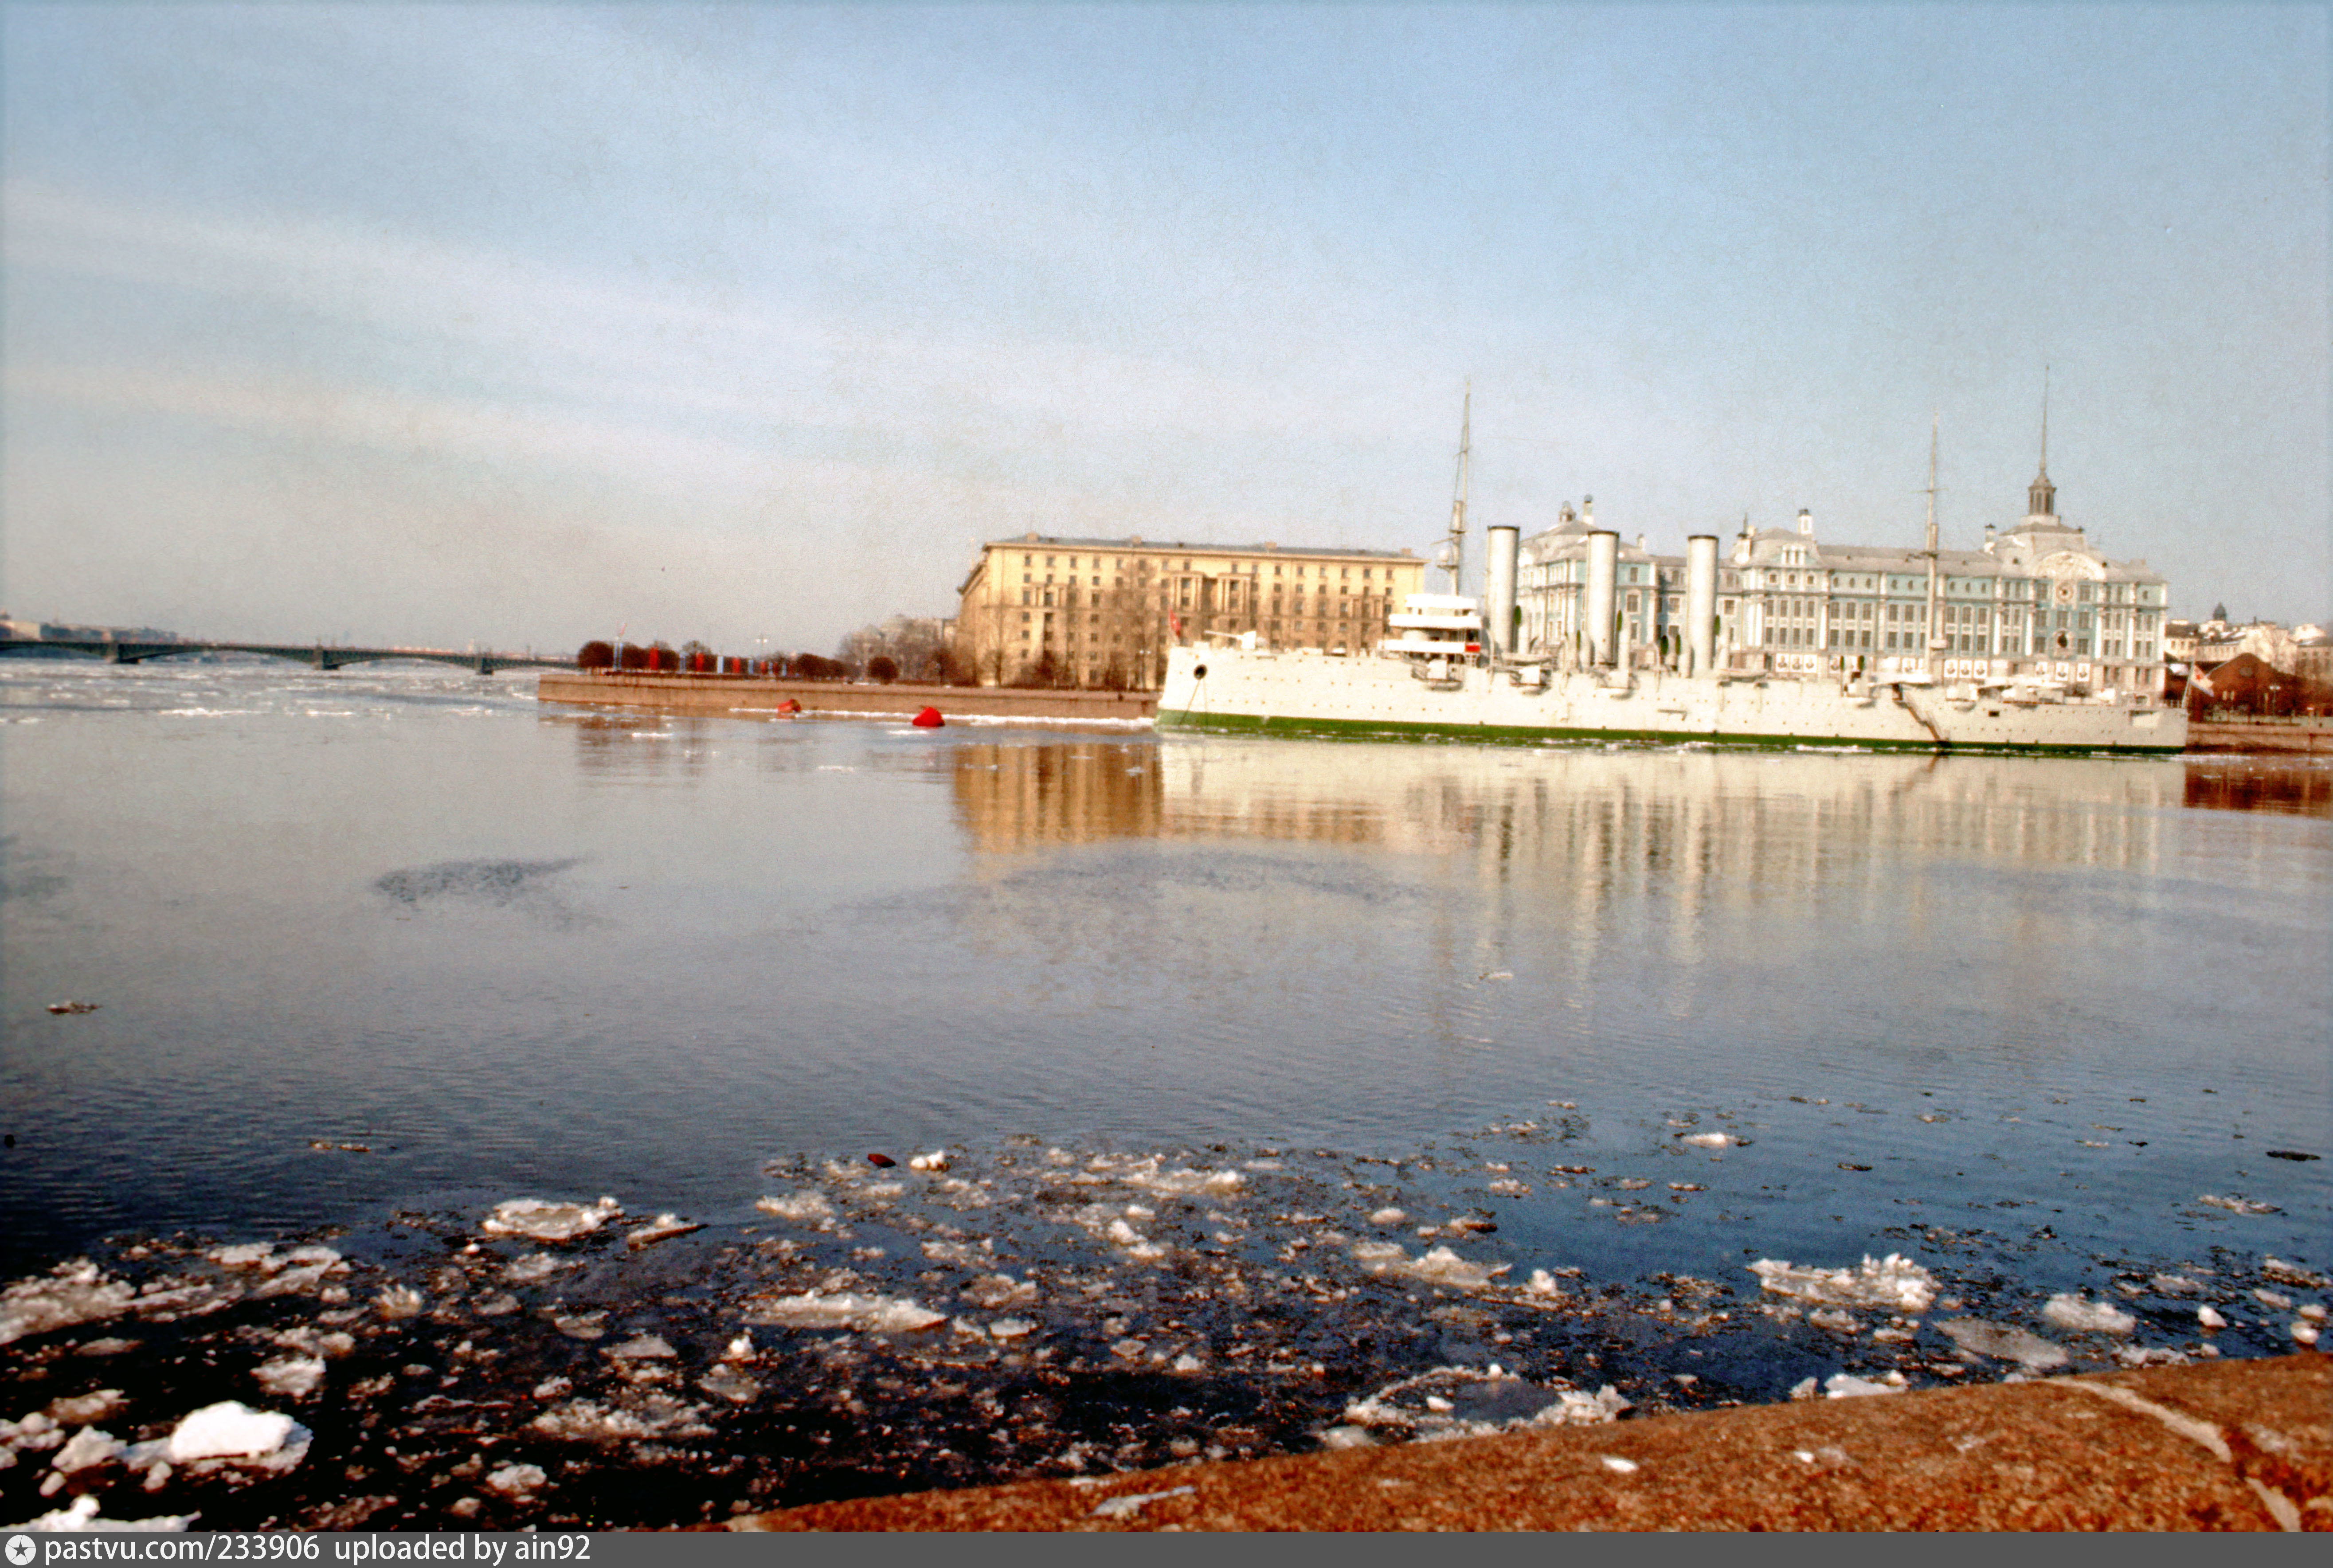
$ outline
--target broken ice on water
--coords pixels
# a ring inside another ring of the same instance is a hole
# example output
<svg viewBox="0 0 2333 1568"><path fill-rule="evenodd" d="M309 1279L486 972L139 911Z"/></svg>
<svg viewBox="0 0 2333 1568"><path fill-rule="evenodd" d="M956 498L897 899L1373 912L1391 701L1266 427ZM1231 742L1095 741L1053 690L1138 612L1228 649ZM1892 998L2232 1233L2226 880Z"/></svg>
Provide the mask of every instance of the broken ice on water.
<svg viewBox="0 0 2333 1568"><path fill-rule="evenodd" d="M1180 1462L1586 1421L1785 1396L1851 1397L1950 1381L2185 1358L2210 1338L2242 1354L2290 1347L2324 1284L2304 1260L2242 1265L2222 1255L2098 1264L2078 1291L2017 1285L2010 1241L1976 1229L1903 1231L1899 1251L1791 1261L1738 1252L1739 1229L1652 1273L1611 1268L1605 1191L1647 1209L1723 1215L1740 1160L1694 1162L1706 1181L1674 1181L1537 1148L1558 1133L1508 1120L1452 1145L1391 1156L1259 1146L1121 1151L1014 1139L911 1153L881 1170L855 1156L777 1158L720 1213L534 1197L505 1200L319 1239L149 1240L0 1286L0 1337L37 1377L0 1407L0 1516L34 1518L97 1497L104 1515L350 1527L684 1522L716 1511L885 1489L1151 1468ZM1656 1129L1633 1160L1681 1157L1671 1129ZM242 1453L194 1453L208 1423ZM2285 1304L2261 1320L2255 1287Z"/></svg>

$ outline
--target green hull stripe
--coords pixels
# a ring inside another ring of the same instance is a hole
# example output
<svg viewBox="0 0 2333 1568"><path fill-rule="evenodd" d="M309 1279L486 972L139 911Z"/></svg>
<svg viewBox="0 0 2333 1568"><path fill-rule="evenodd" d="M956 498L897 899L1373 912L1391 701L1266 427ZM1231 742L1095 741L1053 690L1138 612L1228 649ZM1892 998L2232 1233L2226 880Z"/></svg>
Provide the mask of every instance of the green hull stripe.
<svg viewBox="0 0 2333 1568"><path fill-rule="evenodd" d="M1719 734L1611 729L1473 725L1207 713L1160 709L1154 722L1159 731L1323 738L1396 740L1452 740L1500 744L1539 744L1550 741L1646 742L1663 745L1707 744L1733 748L1785 750L1811 745L1831 745L1866 751L1932 753L1950 751L2078 755L2176 756L2184 746L2003 744L1950 746L1933 741L1908 741L1776 734Z"/></svg>

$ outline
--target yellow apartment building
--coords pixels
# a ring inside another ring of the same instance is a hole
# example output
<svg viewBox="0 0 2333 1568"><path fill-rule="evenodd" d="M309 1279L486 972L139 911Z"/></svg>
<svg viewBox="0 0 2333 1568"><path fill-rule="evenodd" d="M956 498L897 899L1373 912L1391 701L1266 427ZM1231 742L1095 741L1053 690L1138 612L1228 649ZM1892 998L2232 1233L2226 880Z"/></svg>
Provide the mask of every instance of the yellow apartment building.
<svg viewBox="0 0 2333 1568"><path fill-rule="evenodd" d="M1358 653L1374 646L1404 596L1421 591L1425 563L1412 552L1147 540L1141 539L1061 538L1032 533L988 543L962 585L955 634L957 653L985 685L1017 684L1135 689L1154 689L1162 682L1167 649L1179 643L1253 633L1260 646Z"/></svg>

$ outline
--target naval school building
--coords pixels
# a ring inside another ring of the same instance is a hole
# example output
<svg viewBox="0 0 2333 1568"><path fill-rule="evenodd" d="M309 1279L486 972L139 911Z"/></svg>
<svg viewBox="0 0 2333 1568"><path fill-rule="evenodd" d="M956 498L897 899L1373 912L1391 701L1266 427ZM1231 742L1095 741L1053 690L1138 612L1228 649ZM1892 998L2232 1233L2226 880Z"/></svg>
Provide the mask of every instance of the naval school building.
<svg viewBox="0 0 2333 1568"><path fill-rule="evenodd" d="M1944 678L2036 677L2092 691L2148 692L2161 689L2168 583L2142 560L2113 561L2088 545L2082 530L2059 519L2045 465L2029 489L2029 513L2005 532L1988 525L1981 550L1938 551L1932 618L1927 554L1917 549L1825 543L1803 510L1794 529L1742 530L1719 568L1716 642L1720 664L1742 671L1887 674L1925 671L1932 652ZM1592 510L1564 508L1558 526L1522 542L1518 576L1521 652L1577 656L1586 636L1582 621ZM1684 638L1685 559L1648 553L1641 540L1618 549L1615 599L1620 645L1634 664L1659 659Z"/></svg>
<svg viewBox="0 0 2333 1568"><path fill-rule="evenodd" d="M961 588L955 651L984 685L1020 684L1149 690L1162 682L1167 649L1178 643L1253 633L1260 646L1357 652L1375 646L1397 602L1421 588L1424 563L1411 552L1147 540L1138 538L1067 538L1031 534L987 543Z"/></svg>

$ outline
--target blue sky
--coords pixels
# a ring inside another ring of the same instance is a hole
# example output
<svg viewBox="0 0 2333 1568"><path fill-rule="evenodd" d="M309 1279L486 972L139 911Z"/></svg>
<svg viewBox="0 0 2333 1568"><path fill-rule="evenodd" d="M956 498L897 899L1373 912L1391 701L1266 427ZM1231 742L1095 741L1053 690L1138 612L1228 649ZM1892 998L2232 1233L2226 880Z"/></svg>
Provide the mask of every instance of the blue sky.
<svg viewBox="0 0 2333 1568"><path fill-rule="evenodd" d="M1429 549L1446 520L1461 387L1475 391L1475 519L1546 527L1561 502L1592 492L1599 521L1674 551L1687 532L1784 522L1804 505L1834 540L1917 542L1931 412L1943 422L1940 519L1951 544L2021 515L2049 364L2051 469L2064 515L2171 577L2175 608L2322 620L2330 613L2327 6L46 6L9 2L1 129L0 601L19 615L161 625L197 634L563 647L610 633L818 650L883 614L946 613L978 540L1027 531Z"/></svg>

